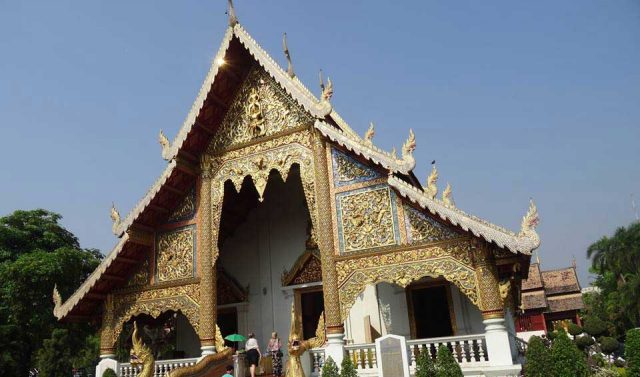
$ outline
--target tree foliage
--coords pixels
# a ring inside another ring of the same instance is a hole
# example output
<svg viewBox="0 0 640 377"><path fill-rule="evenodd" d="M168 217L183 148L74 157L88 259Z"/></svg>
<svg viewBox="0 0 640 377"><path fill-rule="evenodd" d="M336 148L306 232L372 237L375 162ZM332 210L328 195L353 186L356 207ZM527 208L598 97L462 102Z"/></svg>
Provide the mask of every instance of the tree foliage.
<svg viewBox="0 0 640 377"><path fill-rule="evenodd" d="M564 331L559 331L551 347L551 366L554 377L574 376L579 377L588 376L588 369L584 355L569 338Z"/></svg>
<svg viewBox="0 0 640 377"><path fill-rule="evenodd" d="M592 261L592 272L597 274L594 285L600 289L600 293L593 294L586 300L587 312L601 318L604 322L611 322L613 328L610 335L621 339L627 329L640 326L640 222L635 222L626 227L618 228L612 237L603 237L588 248L587 255Z"/></svg>
<svg viewBox="0 0 640 377"><path fill-rule="evenodd" d="M441 345L438 350L436 358L436 377L463 377L463 374L459 365L446 345Z"/></svg>
<svg viewBox="0 0 640 377"><path fill-rule="evenodd" d="M640 328L638 328L629 330L626 334L625 347L625 358L627 363L629 376L640 376Z"/></svg>
<svg viewBox="0 0 640 377"><path fill-rule="evenodd" d="M53 316L52 290L56 283L62 297L68 297L86 278L95 269L102 257L98 250L80 248L78 240L74 235L59 224L61 215L40 209L31 211L17 211L0 219L0 370L9 371L14 375L25 376L30 368L35 366L37 353L39 360L46 360L50 355L46 349L65 341L66 349L70 352L62 362L81 363L80 354L89 357L87 352L81 352L87 345L86 337L95 331L87 325L60 325ZM74 329L66 333L54 329ZM41 356L37 351L44 346Z"/></svg>
<svg viewBox="0 0 640 377"><path fill-rule="evenodd" d="M324 377L340 377L340 374L337 366L333 359L332 359L330 355L325 361L324 365L322 367L322 372L321 376Z"/></svg>
<svg viewBox="0 0 640 377"><path fill-rule="evenodd" d="M417 358L416 363L416 368L415 377L436 377L436 370L430 352L429 348L423 348L420 352Z"/></svg>
<svg viewBox="0 0 640 377"><path fill-rule="evenodd" d="M551 356L549 350L542 339L536 336L532 336L529 341L526 353L526 362L524 366L525 375L528 377L545 377L549 375L549 368L551 364Z"/></svg>
<svg viewBox="0 0 640 377"><path fill-rule="evenodd" d="M358 377L358 374L356 370L352 360L351 359L348 355L345 355L341 364L341 366L340 377Z"/></svg>
<svg viewBox="0 0 640 377"><path fill-rule="evenodd" d="M595 337L599 336L607 332L607 323L598 317L596 316L588 316L590 317L585 317L584 322L584 331L588 334Z"/></svg>
<svg viewBox="0 0 640 377"><path fill-rule="evenodd" d="M568 327L567 328L569 334L573 336L575 336L579 335L583 333L583 328L580 326L574 323L569 323Z"/></svg>
<svg viewBox="0 0 640 377"><path fill-rule="evenodd" d="M602 337L599 339L600 347L602 351L602 352L608 355L610 355L619 349L620 345L618 341L614 338L610 337Z"/></svg>

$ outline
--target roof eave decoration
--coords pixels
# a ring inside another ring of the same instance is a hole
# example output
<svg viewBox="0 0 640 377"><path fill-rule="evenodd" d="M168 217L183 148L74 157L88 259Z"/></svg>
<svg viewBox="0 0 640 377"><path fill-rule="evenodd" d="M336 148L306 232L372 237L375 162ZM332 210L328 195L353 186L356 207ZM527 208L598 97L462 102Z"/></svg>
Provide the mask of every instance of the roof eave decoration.
<svg viewBox="0 0 640 377"><path fill-rule="evenodd" d="M103 274L111 265L129 239L128 234L125 234L112 250L92 273L74 293L63 303L60 295L56 287L54 287L53 296L54 306L53 315L59 320L65 317L93 287L99 280L99 279Z"/></svg>
<svg viewBox="0 0 640 377"><path fill-rule="evenodd" d="M371 143L367 143L358 137L348 134L343 131L332 126L323 121L317 120L314 126L326 137L335 143L354 153L379 164L388 170L395 173L407 174L414 168L416 163L412 153L415 148L415 137L411 131L409 138L403 148L403 158L396 158L391 154L382 150Z"/></svg>
<svg viewBox="0 0 640 377"><path fill-rule="evenodd" d="M446 205L443 201L430 197L422 191L392 175L388 179L389 185L396 189L399 194L403 197L447 221L475 235L495 244L501 248L505 248L514 253L521 253L529 255L540 245L540 239L535 228L539 221L535 204L531 201L528 213L523 219L523 224L528 224L519 233L515 233L474 216L470 215L455 207Z"/></svg>

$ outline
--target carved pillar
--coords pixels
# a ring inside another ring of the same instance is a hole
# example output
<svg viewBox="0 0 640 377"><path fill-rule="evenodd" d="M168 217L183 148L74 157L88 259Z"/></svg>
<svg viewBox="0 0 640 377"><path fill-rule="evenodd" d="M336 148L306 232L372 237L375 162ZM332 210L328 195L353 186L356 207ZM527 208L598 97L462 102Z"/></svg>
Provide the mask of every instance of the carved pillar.
<svg viewBox="0 0 640 377"><path fill-rule="evenodd" d="M491 366L508 366L513 365L509 335L505 326L505 319L503 302L500 296L498 274L493 254L487 245L484 244L479 247L479 257L476 262L476 271L478 283L478 291L480 299L480 308L482 312L483 320L485 327L485 339L488 356L491 361Z"/></svg>
<svg viewBox="0 0 640 377"><path fill-rule="evenodd" d="M341 320L337 273L336 269L331 210L333 199L330 194L326 144L316 132L313 140L316 201L318 229L317 228L318 245L320 252L322 273L326 328L328 341L326 352L327 356L331 356L339 366L343 358L344 348L344 326Z"/></svg>
<svg viewBox="0 0 640 377"><path fill-rule="evenodd" d="M215 353L215 329L217 309L216 286L216 275L214 255L214 249L217 249L217 241L214 237L212 209L212 189L213 173L211 164L208 159L203 159L199 200L200 204L199 209L200 224L199 228L200 274L200 285L201 289L200 300L200 337L202 356Z"/></svg>
<svg viewBox="0 0 640 377"><path fill-rule="evenodd" d="M119 364L115 358L115 340L113 334L114 310L113 295L109 293L104 303L104 307L101 327L100 330L100 356L101 360L96 367L95 377L101 377L107 369L111 369L117 372L119 368Z"/></svg>

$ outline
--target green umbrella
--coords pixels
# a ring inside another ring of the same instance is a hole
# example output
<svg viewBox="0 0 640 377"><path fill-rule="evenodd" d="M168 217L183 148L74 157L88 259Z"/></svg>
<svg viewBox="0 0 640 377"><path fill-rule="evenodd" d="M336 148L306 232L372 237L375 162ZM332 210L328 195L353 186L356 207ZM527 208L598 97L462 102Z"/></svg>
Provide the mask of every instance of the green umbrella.
<svg viewBox="0 0 640 377"><path fill-rule="evenodd" d="M223 339L225 339L233 342L244 341L247 339L245 337L239 334L232 334L227 336Z"/></svg>

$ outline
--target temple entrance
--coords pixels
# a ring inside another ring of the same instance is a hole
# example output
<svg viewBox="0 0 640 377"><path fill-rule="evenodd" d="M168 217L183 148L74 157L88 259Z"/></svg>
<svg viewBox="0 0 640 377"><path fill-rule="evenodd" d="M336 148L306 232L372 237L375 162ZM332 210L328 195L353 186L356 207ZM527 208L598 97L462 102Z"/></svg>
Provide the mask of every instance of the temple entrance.
<svg viewBox="0 0 640 377"><path fill-rule="evenodd" d="M411 334L414 339L428 338L448 336L454 335L454 319L453 308L449 286L444 284L431 284L427 285L419 285L407 287L407 298L409 309L409 317L411 329Z"/></svg>
<svg viewBox="0 0 640 377"><path fill-rule="evenodd" d="M316 331L320 317L324 310L324 304L323 293L321 287L315 287L301 290L296 290L296 307L302 323L303 339L307 340L316 336Z"/></svg>
<svg viewBox="0 0 640 377"><path fill-rule="evenodd" d="M229 308L219 309L217 313L217 323L220 329L222 335L225 336L232 334L236 334L239 332L238 327L238 316L237 309L234 307ZM234 342L232 342L225 340L225 345L229 347L234 346Z"/></svg>

